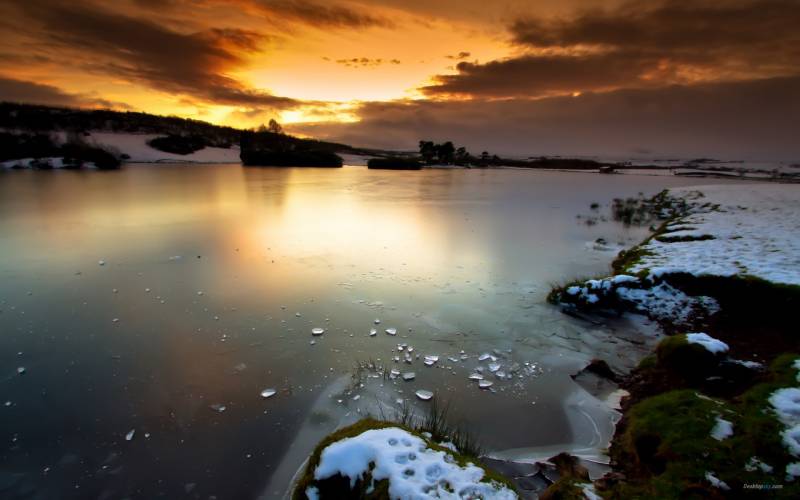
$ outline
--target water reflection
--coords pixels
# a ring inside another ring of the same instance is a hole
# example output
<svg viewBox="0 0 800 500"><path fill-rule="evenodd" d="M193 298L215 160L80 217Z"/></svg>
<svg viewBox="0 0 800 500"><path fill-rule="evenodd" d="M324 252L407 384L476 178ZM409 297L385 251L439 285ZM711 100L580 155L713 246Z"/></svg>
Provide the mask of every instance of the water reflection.
<svg viewBox="0 0 800 500"><path fill-rule="evenodd" d="M687 182L674 179L508 171L429 171L406 173L347 168L331 171L312 169L245 169L235 166L131 166L120 172L8 172L0 174L0 398L0 439L4 440L0 478L16 492L30 491L42 498L198 497L255 498L278 468L274 485L287 482L293 467L280 461L305 421L323 435L343 417L356 418L368 398L339 402L329 385L348 379L355 361L376 358L389 365L399 342L412 344L419 353L440 355L442 362L430 368L414 362L415 382L375 387L392 401L425 387L454 401L454 413L480 434L489 449L569 444L593 439L573 432L566 401L578 390L568 374L584 360L600 355L619 365L630 362L630 346L641 345L637 332L623 325L594 326L576 322L543 303L550 282L605 272L612 254L587 250L586 243L600 237L625 243L640 239L644 232L605 222L588 228L575 219L590 203ZM536 362L542 374L494 385L496 392L480 391L468 379L479 353L496 349L513 362ZM367 336L375 318L398 330L398 336ZM267 386L279 391L266 401L259 394ZM313 326L327 331L311 345ZM469 361L446 361L464 350Z"/></svg>

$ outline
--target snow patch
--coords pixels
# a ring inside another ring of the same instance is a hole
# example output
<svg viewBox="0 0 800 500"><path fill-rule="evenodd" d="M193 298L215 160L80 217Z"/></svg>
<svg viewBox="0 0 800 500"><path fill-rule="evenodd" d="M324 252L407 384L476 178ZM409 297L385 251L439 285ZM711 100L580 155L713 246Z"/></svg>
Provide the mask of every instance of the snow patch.
<svg viewBox="0 0 800 500"><path fill-rule="evenodd" d="M463 467L459 466L451 454L429 448L424 440L400 428L391 427L382 429L370 430L357 436L339 441L328 446L321 452L319 465L314 471L314 479L323 480L339 474L350 479L351 488L370 471L370 465L374 464L371 474L373 481L389 480L389 497L394 498L410 498L421 499L454 496L449 491L454 491L457 497L505 499L518 498L514 492L496 482L481 482L484 477L484 470L470 463Z"/></svg>
<svg viewBox="0 0 800 500"><path fill-rule="evenodd" d="M710 472L706 472L705 477L710 484L715 487L727 491L731 488L723 481L714 476L714 474Z"/></svg>
<svg viewBox="0 0 800 500"><path fill-rule="evenodd" d="M705 349L714 354L727 352L730 348L727 344L704 333L688 333L686 336L688 342L694 344L698 344L704 347Z"/></svg>
<svg viewBox="0 0 800 500"><path fill-rule="evenodd" d="M725 420L718 416L716 418L716 422L711 432L711 437L719 441L721 441L733 435L733 424L729 421Z"/></svg>

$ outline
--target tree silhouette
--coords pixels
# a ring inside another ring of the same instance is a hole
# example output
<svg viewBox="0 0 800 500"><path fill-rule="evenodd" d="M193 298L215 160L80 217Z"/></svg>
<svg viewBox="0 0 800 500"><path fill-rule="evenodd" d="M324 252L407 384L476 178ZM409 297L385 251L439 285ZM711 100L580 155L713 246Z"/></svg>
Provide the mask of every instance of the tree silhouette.
<svg viewBox="0 0 800 500"><path fill-rule="evenodd" d="M277 134L283 134L284 132L283 127L274 119L270 119L268 129L268 131Z"/></svg>

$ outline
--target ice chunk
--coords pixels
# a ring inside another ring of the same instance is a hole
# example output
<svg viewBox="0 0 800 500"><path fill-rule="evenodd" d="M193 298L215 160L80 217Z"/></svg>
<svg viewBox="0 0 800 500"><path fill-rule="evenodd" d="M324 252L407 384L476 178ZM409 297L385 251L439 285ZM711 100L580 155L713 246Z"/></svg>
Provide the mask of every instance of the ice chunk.
<svg viewBox="0 0 800 500"><path fill-rule="evenodd" d="M265 399L269 398L273 396L277 393L276 389L272 388L269 388L265 389L260 393L261 397Z"/></svg>
<svg viewBox="0 0 800 500"><path fill-rule="evenodd" d="M103 266L107 263L103 260L99 260L98 263L99 266Z"/></svg>
<svg viewBox="0 0 800 500"><path fill-rule="evenodd" d="M377 329L373 328L371 328L369 334L370 337L373 337L377 335Z"/></svg>
<svg viewBox="0 0 800 500"><path fill-rule="evenodd" d="M478 373L473 373L469 375L469 379L472 380L483 380L484 376Z"/></svg>
<svg viewBox="0 0 800 500"><path fill-rule="evenodd" d="M488 367L489 371L493 373L498 371L500 369L501 365L497 363L490 363Z"/></svg>
<svg viewBox="0 0 800 500"><path fill-rule="evenodd" d="M374 324L377 325L381 323L381 320L376 318L374 321Z"/></svg>
<svg viewBox="0 0 800 500"><path fill-rule="evenodd" d="M388 335L393 336L394 336L398 333L397 332L396 328L387 328L385 331Z"/></svg>
<svg viewBox="0 0 800 500"><path fill-rule="evenodd" d="M434 393L430 391L420 389L422 390L417 390L415 394L421 400L426 401L432 399Z"/></svg>
<svg viewBox="0 0 800 500"><path fill-rule="evenodd" d="M26 373L26 368L21 366L17 368L17 373L20 375L22 375Z"/></svg>
<svg viewBox="0 0 800 500"><path fill-rule="evenodd" d="M424 364L428 366L432 366L434 364L439 361L439 356L433 355L428 355L424 357Z"/></svg>
<svg viewBox="0 0 800 500"><path fill-rule="evenodd" d="M402 376L403 380L408 381L414 380L415 378L415 373L413 372L404 372Z"/></svg>
<svg viewBox="0 0 800 500"><path fill-rule="evenodd" d="M493 382L486 380L480 380L479 383L479 388L483 389L487 389L491 387L493 384Z"/></svg>
<svg viewBox="0 0 800 500"><path fill-rule="evenodd" d="M315 327L316 328L312 328L311 332L313 336L319 336L323 335L325 331L323 328Z"/></svg>
<svg viewBox="0 0 800 500"><path fill-rule="evenodd" d="M216 412L221 413L225 411L227 409L225 405L219 404L213 404L209 406L209 408Z"/></svg>
<svg viewBox="0 0 800 500"><path fill-rule="evenodd" d="M134 437L136 431L134 430L136 429L131 429L125 436L125 440L127 441L131 441Z"/></svg>

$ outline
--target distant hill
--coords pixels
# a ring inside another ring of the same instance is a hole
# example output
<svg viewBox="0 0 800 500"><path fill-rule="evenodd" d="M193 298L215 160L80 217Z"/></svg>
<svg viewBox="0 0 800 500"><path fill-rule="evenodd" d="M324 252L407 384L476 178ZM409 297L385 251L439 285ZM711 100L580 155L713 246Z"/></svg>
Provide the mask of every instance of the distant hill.
<svg viewBox="0 0 800 500"><path fill-rule="evenodd" d="M12 130L37 134L57 131L82 133L94 131L125 133L153 134L171 136L191 137L195 140L200 139L204 146L224 148L239 144L244 130L225 126L220 126L197 120L168 116L161 116L138 112L125 112L106 110L89 110L54 107L38 105L4 102L0 104L0 129ZM362 150L343 144L299 138L283 134L261 133L273 139L276 144L293 144L298 149L307 150L311 149L324 151L359 154Z"/></svg>

